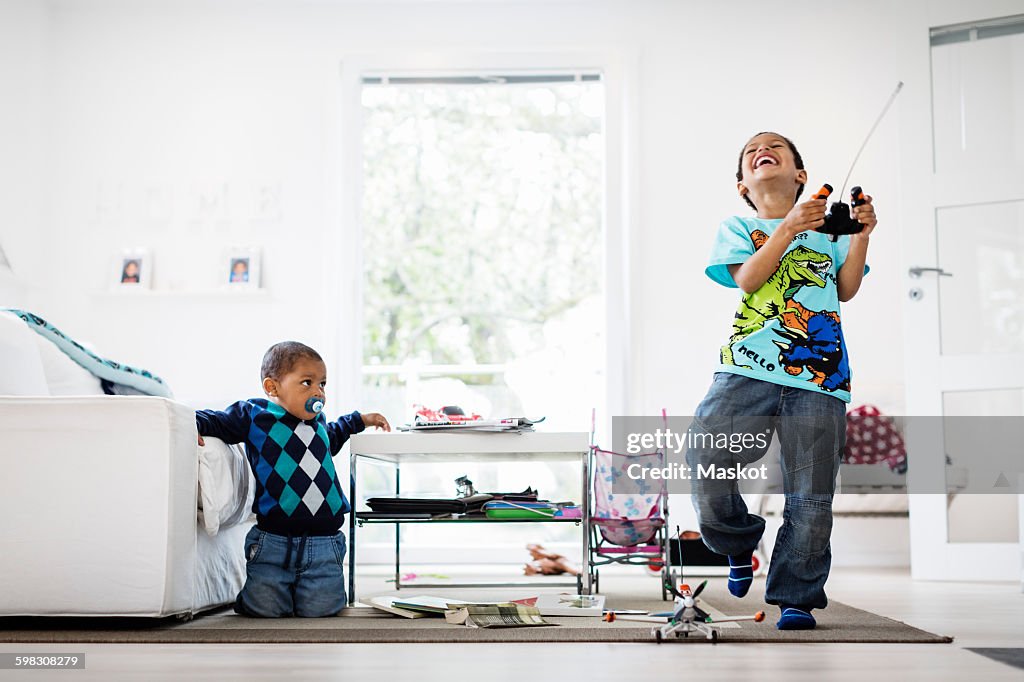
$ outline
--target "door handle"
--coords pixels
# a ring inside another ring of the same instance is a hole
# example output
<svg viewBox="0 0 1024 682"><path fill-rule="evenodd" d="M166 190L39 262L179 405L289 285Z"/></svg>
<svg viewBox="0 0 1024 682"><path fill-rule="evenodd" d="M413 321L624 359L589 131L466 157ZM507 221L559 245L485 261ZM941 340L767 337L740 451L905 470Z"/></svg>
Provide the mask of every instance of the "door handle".
<svg viewBox="0 0 1024 682"><path fill-rule="evenodd" d="M934 272L939 276L951 277L954 273L947 272L943 269L939 267L925 267L916 266L909 268L908 274L914 278L919 278L924 272Z"/></svg>

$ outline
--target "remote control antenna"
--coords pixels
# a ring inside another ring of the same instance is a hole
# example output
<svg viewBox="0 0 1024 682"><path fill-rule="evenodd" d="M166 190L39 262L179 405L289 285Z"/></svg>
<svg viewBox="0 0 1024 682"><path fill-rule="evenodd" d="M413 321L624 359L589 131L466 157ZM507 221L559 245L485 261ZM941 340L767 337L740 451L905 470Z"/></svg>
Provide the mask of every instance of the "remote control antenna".
<svg viewBox="0 0 1024 682"><path fill-rule="evenodd" d="M868 133L856 155L846 177L843 182L839 196L843 198L846 185L859 158L866 145L902 88L904 83L900 80L895 89Z"/></svg>

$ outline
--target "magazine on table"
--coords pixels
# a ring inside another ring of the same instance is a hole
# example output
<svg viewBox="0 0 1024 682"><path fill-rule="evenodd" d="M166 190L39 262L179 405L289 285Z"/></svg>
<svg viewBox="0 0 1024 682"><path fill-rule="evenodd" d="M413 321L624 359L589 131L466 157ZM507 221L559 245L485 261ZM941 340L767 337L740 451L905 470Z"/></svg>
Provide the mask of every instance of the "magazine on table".
<svg viewBox="0 0 1024 682"><path fill-rule="evenodd" d="M543 417L535 420L524 417L511 417L498 419L482 419L462 421L430 421L417 418L412 424L406 424L397 428L403 431L461 431L504 432L522 432L533 431L535 425L545 421Z"/></svg>

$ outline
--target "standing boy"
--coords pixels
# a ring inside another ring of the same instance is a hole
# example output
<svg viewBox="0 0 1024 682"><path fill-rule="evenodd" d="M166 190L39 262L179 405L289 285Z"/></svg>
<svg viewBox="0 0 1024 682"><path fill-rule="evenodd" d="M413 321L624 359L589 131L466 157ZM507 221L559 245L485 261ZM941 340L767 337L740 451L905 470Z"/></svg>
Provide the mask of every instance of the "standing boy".
<svg viewBox="0 0 1024 682"><path fill-rule="evenodd" d="M821 197L797 204L808 178L801 156L790 139L775 133L760 133L743 145L737 171L738 193L756 213L755 218L731 217L721 224L706 275L723 286L740 288L744 293L711 388L695 412L694 429L708 432L773 430L780 440L785 499L782 527L777 535L766 586L766 602L781 606L779 629L811 629L817 624L810 611L828 605L824 589L830 567L831 506L845 434L845 407L850 398L851 371L840 322L839 303L851 300L861 285L870 235L877 222L870 197L852 213L864 230L834 241L815 230L824 224L826 201ZM735 483L696 481L692 498L706 545L730 560L729 592L742 598L752 582L752 554L764 532L765 520L749 513ZM733 452L693 446L686 455L693 472L700 465L732 466L749 464L763 456L765 451Z"/></svg>

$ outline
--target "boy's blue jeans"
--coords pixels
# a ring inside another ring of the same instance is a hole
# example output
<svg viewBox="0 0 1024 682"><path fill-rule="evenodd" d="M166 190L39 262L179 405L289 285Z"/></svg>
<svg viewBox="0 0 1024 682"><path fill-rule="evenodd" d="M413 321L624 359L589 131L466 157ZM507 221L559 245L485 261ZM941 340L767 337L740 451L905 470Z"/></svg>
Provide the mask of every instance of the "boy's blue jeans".
<svg viewBox="0 0 1024 682"><path fill-rule="evenodd" d="M828 604L824 589L831 565L830 537L832 526L832 502L842 449L845 443L845 402L815 391L784 386L724 372L715 373L711 388L697 409L692 427L695 431L756 433L772 429L779 439L785 499L783 518L772 555L766 586L766 603L821 608ZM753 551L764 534L765 519L749 513L735 481L710 481L693 478L692 500L705 544L720 555L744 555ZM686 452L687 463L695 473L699 464L731 467L738 463L745 466L763 457L767 448L736 451L711 447L692 447Z"/></svg>
<svg viewBox="0 0 1024 682"><path fill-rule="evenodd" d="M236 600L235 611L242 615L257 617L320 617L337 615L346 604L343 564L346 551L346 540L341 531L332 536L290 537L269 533L254 526L247 534L244 545L247 567L246 581Z"/></svg>

